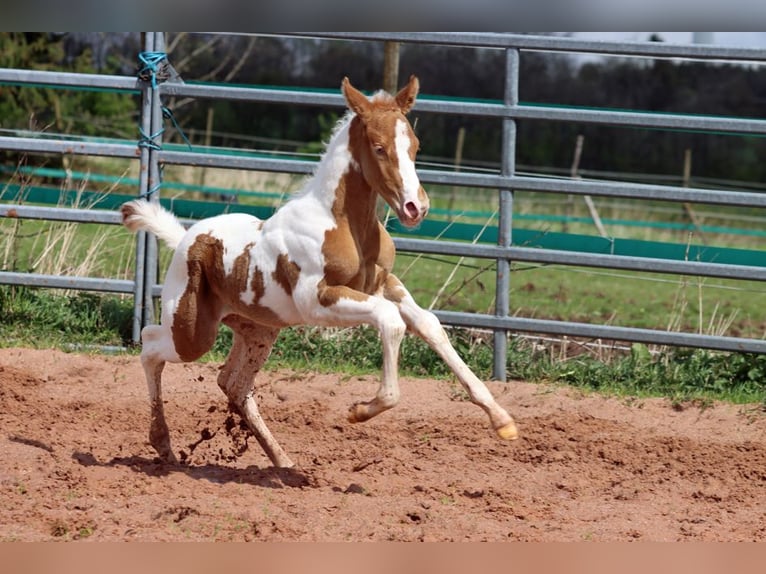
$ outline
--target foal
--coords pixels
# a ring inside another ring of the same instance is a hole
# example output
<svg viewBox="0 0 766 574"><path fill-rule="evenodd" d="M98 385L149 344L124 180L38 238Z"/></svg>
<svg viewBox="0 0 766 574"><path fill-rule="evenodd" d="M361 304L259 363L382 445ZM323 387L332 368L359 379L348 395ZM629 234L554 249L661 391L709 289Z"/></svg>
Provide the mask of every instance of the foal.
<svg viewBox="0 0 766 574"><path fill-rule="evenodd" d="M268 430L253 399L254 377L262 367L281 328L301 324L328 326L374 325L380 333L383 350L382 379L374 399L352 405L347 418L352 422L363 422L394 406L399 400L397 368L400 344L407 328L425 340L451 368L474 402L485 410L499 437L510 440L517 438L516 424L454 350L436 316L420 308L392 270L395 252L392 239L376 217L376 198L381 195L406 227L419 225L428 211L429 200L417 176L414 162L419 143L405 115L414 105L420 84L414 75L395 97L381 91L369 99L344 78L341 90L351 111L338 123L316 171L301 190L265 221L245 214L227 214L199 221L186 231L177 219L157 204L137 199L121 206L124 225L131 230L148 230L175 250L162 291L161 324L143 328L141 361L147 378L151 407L150 442L163 460L174 461L162 403L161 374L166 362L193 362L212 347L221 321L234 331L233 345L218 378L218 384L242 415L272 463L279 468L294 464Z"/></svg>

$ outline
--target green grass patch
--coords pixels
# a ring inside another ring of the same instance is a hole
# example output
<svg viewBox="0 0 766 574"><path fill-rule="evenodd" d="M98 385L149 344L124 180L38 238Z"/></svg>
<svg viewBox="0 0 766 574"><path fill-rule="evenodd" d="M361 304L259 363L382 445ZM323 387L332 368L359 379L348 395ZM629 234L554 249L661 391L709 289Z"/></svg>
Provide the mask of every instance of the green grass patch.
<svg viewBox="0 0 766 574"><path fill-rule="evenodd" d="M122 346L129 340L132 330L132 303L126 299L81 292L73 295L63 295L54 291L20 286L0 285L0 338L3 346L64 347L71 345Z"/></svg>
<svg viewBox="0 0 766 574"><path fill-rule="evenodd" d="M758 403L766 410L766 356L684 349L672 349L654 353L645 345L635 344L626 352L614 351L598 356L585 352L572 356L563 356L550 347L543 348L527 339L514 336L510 341L506 371L509 379L562 384L590 391L623 396L667 396L675 402L721 400L738 403ZM0 340L3 346L55 347L69 349L73 346L124 345L129 352L138 352L129 343L133 304L129 300L110 295L77 294L67 295L48 290L0 285ZM296 327L281 331L266 369L284 368L336 373L343 375L379 374L382 362L381 347L377 332L373 328L331 329ZM401 348L400 373L407 376L449 379L455 378L440 358L417 337L406 336ZM447 329L453 345L480 379L491 378L493 363L491 337L488 333L462 329ZM202 360L222 362L229 351L232 335L228 328L222 327L215 345Z"/></svg>
<svg viewBox="0 0 766 574"><path fill-rule="evenodd" d="M549 375L556 381L580 388L612 394L636 396L665 396L678 402L691 401L724 400L736 403L762 403L766 408L766 355L712 352L704 350L674 349L653 356L644 344L632 344L630 353L604 362L584 355L556 364L551 363Z"/></svg>

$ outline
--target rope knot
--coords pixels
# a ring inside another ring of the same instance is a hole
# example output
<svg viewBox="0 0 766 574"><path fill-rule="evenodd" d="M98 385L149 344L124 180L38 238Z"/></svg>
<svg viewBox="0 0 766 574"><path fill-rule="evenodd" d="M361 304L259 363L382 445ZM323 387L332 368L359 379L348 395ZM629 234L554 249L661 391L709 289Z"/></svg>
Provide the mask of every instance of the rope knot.
<svg viewBox="0 0 766 574"><path fill-rule="evenodd" d="M172 77L172 69L169 63L165 52L140 52L138 55L139 63L137 67L137 75L140 80L145 81L150 81L153 88L157 88L157 83L166 81Z"/></svg>

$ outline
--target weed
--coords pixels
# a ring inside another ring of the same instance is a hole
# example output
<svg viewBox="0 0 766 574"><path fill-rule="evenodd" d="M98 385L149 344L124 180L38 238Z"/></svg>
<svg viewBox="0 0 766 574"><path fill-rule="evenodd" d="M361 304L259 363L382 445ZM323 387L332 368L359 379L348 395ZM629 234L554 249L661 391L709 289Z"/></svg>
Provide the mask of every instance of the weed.
<svg viewBox="0 0 766 574"><path fill-rule="evenodd" d="M69 532L69 528L65 522L60 519L55 519L51 525L50 530L51 535L58 538L66 536Z"/></svg>
<svg viewBox="0 0 766 574"><path fill-rule="evenodd" d="M78 531L74 538L78 540L84 539L90 537L94 533L95 529L95 525L84 525L79 527Z"/></svg>

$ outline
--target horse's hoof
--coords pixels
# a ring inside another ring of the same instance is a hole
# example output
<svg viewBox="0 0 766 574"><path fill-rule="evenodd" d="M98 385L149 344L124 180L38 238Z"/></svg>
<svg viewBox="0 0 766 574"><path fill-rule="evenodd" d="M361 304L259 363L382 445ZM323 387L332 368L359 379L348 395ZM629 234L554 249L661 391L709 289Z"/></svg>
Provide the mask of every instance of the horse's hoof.
<svg viewBox="0 0 766 574"><path fill-rule="evenodd" d="M510 441L518 439L518 431L515 423L512 421L495 430L497 434L501 439Z"/></svg>
<svg viewBox="0 0 766 574"><path fill-rule="evenodd" d="M350 407L348 412L347 419L349 423L359 423L366 419L364 419L359 416L359 406L358 402Z"/></svg>

